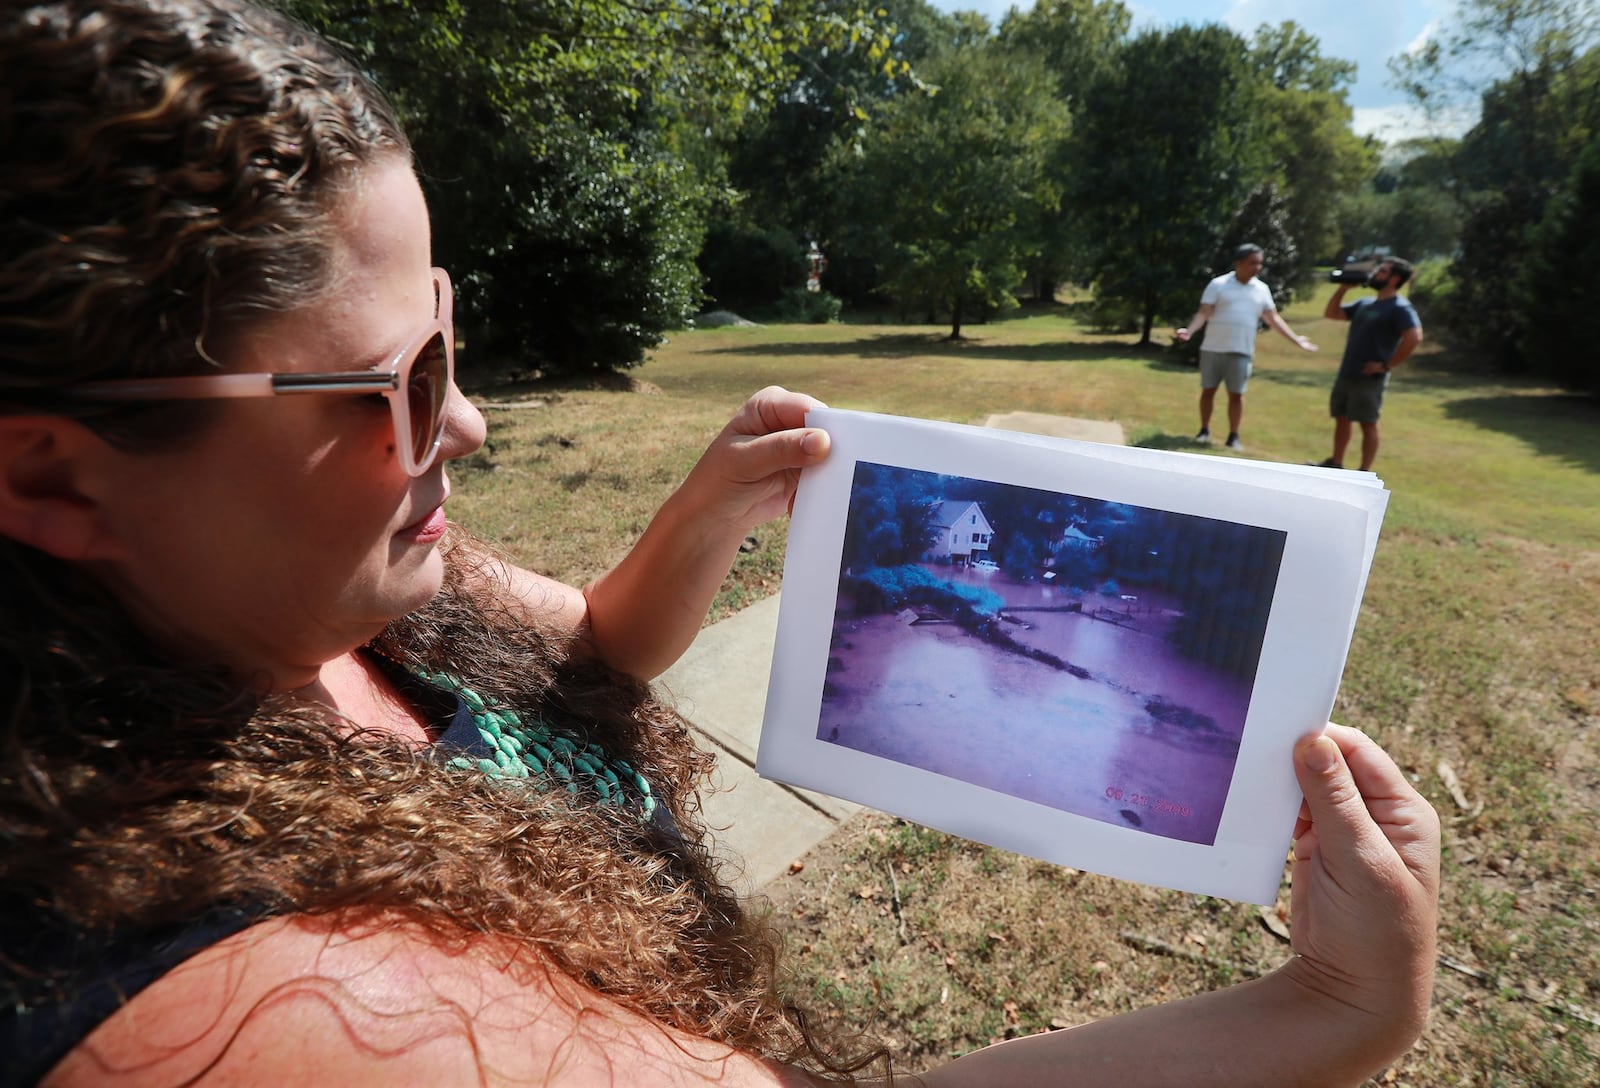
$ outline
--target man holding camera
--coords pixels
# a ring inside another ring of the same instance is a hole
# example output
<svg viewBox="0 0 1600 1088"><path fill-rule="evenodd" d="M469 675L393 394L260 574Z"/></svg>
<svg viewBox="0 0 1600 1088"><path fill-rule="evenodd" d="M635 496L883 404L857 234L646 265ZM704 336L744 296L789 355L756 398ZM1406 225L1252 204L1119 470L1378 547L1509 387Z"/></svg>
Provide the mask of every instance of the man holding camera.
<svg viewBox="0 0 1600 1088"><path fill-rule="evenodd" d="M1339 282L1323 313L1330 320L1351 322L1351 329L1330 398L1330 414L1335 419L1332 456L1320 463L1321 467L1342 468L1354 421L1362 428L1361 471L1370 470L1379 450L1379 418L1390 372L1403 363L1423 340L1422 322L1409 300L1398 291L1412 276L1415 268L1405 260L1392 258L1383 260L1366 279L1365 285L1378 290L1376 298L1344 303L1343 297L1351 285L1348 275L1334 274Z"/></svg>
<svg viewBox="0 0 1600 1088"><path fill-rule="evenodd" d="M1296 334L1278 314L1269 288L1256 277L1265 263L1262 247L1246 243L1235 250L1234 271L1215 278L1207 284L1198 309L1188 326L1174 331L1178 341L1185 342L1207 325L1199 356L1202 391L1199 398L1200 430L1194 441L1206 444L1211 440L1209 427L1217 387L1225 382L1228 390L1228 414L1230 429L1225 447L1238 452L1243 450L1239 435L1246 385L1251 372L1257 329L1263 320L1302 350L1315 351L1317 346L1307 338Z"/></svg>

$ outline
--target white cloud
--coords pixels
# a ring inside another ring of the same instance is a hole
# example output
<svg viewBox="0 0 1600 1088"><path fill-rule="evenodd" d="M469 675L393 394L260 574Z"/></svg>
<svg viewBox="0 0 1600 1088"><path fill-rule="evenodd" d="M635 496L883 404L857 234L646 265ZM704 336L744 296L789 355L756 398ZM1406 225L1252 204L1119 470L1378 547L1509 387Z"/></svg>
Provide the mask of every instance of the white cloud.
<svg viewBox="0 0 1600 1088"><path fill-rule="evenodd" d="M1438 34L1442 26L1442 21L1436 18L1428 22L1412 41L1404 47L1403 53L1407 55L1414 55L1420 52L1434 36Z"/></svg>
<svg viewBox="0 0 1600 1088"><path fill-rule="evenodd" d="M1428 136L1460 137L1477 121L1476 108L1443 112L1431 118L1416 106L1405 102L1373 107L1358 107L1353 110L1352 128L1359 135L1373 135L1386 143L1393 144L1407 139Z"/></svg>

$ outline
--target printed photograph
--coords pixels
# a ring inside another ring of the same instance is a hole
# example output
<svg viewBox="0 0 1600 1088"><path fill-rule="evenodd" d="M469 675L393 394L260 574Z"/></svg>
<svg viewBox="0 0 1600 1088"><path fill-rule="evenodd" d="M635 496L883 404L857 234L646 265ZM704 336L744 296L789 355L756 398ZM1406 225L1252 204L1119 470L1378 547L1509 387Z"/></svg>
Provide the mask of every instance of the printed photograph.
<svg viewBox="0 0 1600 1088"><path fill-rule="evenodd" d="M1283 531L973 478L857 462L850 497L817 739L1092 819L1175 840L1212 845L1228 798L1285 543Z"/></svg>

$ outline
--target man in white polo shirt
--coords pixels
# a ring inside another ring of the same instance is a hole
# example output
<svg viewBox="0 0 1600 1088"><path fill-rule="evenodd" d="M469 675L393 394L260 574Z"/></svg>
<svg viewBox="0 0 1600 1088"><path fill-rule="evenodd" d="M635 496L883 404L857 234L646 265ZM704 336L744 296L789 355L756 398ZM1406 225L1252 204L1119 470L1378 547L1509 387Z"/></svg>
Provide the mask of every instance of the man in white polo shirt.
<svg viewBox="0 0 1600 1088"><path fill-rule="evenodd" d="M1265 263L1262 247L1245 243L1236 250L1233 272L1215 278L1205 287L1199 307L1188 326L1174 331L1178 340L1186 342L1204 326L1206 330L1200 352L1201 392L1199 402L1201 428L1195 440L1201 443L1210 442L1210 423L1217 386L1225 383L1228 393L1229 434L1226 443L1228 450L1243 451L1239 435L1243 411L1243 399L1251 369L1259 322L1264 321L1304 351L1317 351L1316 345L1304 336L1297 335L1278 314L1269 288L1256 277Z"/></svg>

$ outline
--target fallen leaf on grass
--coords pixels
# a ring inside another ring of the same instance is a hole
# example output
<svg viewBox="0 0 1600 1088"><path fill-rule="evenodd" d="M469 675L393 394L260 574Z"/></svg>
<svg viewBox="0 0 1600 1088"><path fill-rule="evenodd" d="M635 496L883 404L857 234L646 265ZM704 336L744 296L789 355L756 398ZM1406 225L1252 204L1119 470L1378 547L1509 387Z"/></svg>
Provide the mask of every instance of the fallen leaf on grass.
<svg viewBox="0 0 1600 1088"><path fill-rule="evenodd" d="M1436 770L1446 789L1457 806L1464 813L1475 814L1472 804L1468 799L1457 775L1452 766L1446 762L1441 761L1436 765Z"/></svg>
<svg viewBox="0 0 1600 1088"><path fill-rule="evenodd" d="M1279 904L1261 906L1259 913L1261 919L1268 930L1281 939L1288 942L1291 938L1291 932L1283 909Z"/></svg>

